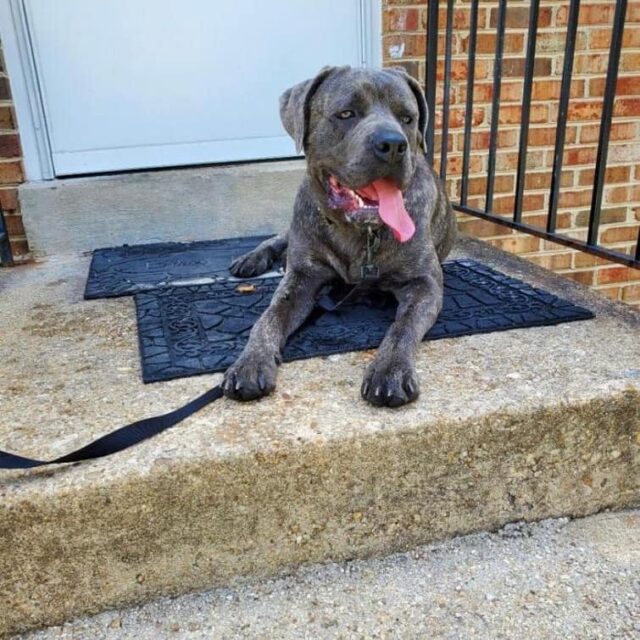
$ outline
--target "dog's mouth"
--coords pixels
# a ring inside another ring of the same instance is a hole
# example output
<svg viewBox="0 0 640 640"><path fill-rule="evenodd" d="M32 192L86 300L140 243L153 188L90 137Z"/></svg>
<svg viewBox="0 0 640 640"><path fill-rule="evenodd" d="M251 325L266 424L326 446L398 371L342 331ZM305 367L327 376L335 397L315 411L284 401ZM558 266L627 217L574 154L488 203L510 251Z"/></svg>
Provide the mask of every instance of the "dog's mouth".
<svg viewBox="0 0 640 640"><path fill-rule="evenodd" d="M341 183L336 176L330 174L326 182L330 209L341 210L350 221L372 224L381 221L391 228L395 238L400 242L407 242L415 234L415 224L406 210L402 193L392 180L384 178L376 180L368 185L356 189L352 189Z"/></svg>

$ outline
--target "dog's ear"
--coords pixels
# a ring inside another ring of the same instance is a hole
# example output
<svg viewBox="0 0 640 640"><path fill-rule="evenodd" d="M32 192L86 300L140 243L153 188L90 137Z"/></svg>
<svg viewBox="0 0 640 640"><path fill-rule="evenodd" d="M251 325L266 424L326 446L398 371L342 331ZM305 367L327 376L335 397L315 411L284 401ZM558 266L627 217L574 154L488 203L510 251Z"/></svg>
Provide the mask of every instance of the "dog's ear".
<svg viewBox="0 0 640 640"><path fill-rule="evenodd" d="M428 109L424 93L419 82L402 67L397 66L387 68L386 70L401 76L408 84L414 95L418 105L419 113L418 129L419 135L419 144L426 153L426 132L429 116Z"/></svg>
<svg viewBox="0 0 640 640"><path fill-rule="evenodd" d="M280 98L280 117L286 131L294 140L297 152L301 152L306 146L306 140L308 132L311 100L324 80L335 71L338 67L326 66L313 78L302 82L285 91Z"/></svg>

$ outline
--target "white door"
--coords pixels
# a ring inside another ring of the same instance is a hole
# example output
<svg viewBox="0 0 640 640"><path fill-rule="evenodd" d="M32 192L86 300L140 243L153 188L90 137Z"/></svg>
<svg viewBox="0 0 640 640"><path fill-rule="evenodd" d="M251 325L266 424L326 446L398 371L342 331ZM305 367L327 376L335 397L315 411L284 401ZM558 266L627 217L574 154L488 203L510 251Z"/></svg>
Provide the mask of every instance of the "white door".
<svg viewBox="0 0 640 640"><path fill-rule="evenodd" d="M23 0L53 165L56 176L144 168L295 156L294 148L279 122L278 97L289 86L312 75L326 64L372 65L379 62L379 53L378 0Z"/></svg>

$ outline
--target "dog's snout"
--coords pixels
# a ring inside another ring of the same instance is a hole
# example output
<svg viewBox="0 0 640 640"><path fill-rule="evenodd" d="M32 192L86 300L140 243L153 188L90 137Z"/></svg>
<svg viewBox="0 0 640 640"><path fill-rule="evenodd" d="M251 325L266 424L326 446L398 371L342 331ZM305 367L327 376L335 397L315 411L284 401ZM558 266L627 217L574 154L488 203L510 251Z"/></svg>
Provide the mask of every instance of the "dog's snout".
<svg viewBox="0 0 640 640"><path fill-rule="evenodd" d="M390 130L386 130L376 133L373 137L372 142L374 154L380 159L390 164L400 162L403 158L407 149L407 141L405 137L402 133Z"/></svg>

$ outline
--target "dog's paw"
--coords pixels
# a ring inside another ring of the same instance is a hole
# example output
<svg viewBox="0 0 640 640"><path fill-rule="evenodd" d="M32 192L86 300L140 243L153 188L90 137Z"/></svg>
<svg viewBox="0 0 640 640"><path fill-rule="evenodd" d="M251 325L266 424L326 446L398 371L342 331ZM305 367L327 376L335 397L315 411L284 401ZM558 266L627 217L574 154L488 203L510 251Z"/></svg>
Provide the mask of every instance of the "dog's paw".
<svg viewBox="0 0 640 640"><path fill-rule="evenodd" d="M275 358L248 356L241 356L225 373L223 383L223 392L226 397L236 400L244 401L253 400L270 394L275 388L277 373L277 366Z"/></svg>
<svg viewBox="0 0 640 640"><path fill-rule="evenodd" d="M235 277L246 278L254 277L262 274L269 270L274 264L273 251L261 249L263 250L254 250L234 260L231 264L229 268L230 273Z"/></svg>
<svg viewBox="0 0 640 640"><path fill-rule="evenodd" d="M399 407L417 399L420 393L418 380L414 368L410 362L395 361L383 362L376 359L370 364L365 373L361 389L361 394L363 398L375 406Z"/></svg>

